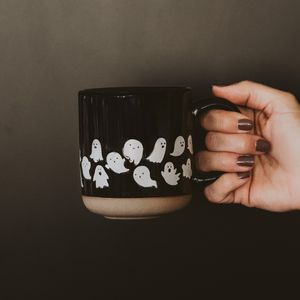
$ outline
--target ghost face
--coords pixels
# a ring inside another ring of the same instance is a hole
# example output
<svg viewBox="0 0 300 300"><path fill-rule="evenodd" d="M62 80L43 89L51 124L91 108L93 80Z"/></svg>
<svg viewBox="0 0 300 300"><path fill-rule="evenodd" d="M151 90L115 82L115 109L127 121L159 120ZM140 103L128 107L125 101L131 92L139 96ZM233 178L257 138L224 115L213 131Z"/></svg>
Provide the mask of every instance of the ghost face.
<svg viewBox="0 0 300 300"><path fill-rule="evenodd" d="M189 149L190 153L193 154L193 148L192 137L193 136L189 135L188 140L188 145L187 149Z"/></svg>
<svg viewBox="0 0 300 300"><path fill-rule="evenodd" d="M91 163L89 162L87 157L85 156L84 156L81 163L82 169L83 174L84 178L90 180L91 178L89 171L90 171Z"/></svg>
<svg viewBox="0 0 300 300"><path fill-rule="evenodd" d="M174 146L174 151L169 155L175 156L179 156L184 152L185 148L185 141L183 137L182 136L178 136L175 141Z"/></svg>
<svg viewBox="0 0 300 300"><path fill-rule="evenodd" d="M133 177L136 183L142 187L153 187L157 188L157 183L156 181L151 179L149 169L145 166L139 166L134 170Z"/></svg>
<svg viewBox="0 0 300 300"><path fill-rule="evenodd" d="M169 162L165 164L164 171L161 172L162 175L167 184L172 185L177 185L179 180L180 180L179 175L180 177L180 173L177 173L176 175L177 169L174 168L174 164L171 162Z"/></svg>
<svg viewBox="0 0 300 300"><path fill-rule="evenodd" d="M97 162L101 160L102 162L103 158L102 153L102 148L99 140L95 139L94 138L92 145L92 152L90 156L94 161L95 162Z"/></svg>
<svg viewBox="0 0 300 300"><path fill-rule="evenodd" d="M159 138L156 142L154 146L154 148L151 154L147 159L148 160L151 162L156 163L161 163L164 157L166 150L166 140L163 138Z"/></svg>
<svg viewBox="0 0 300 300"><path fill-rule="evenodd" d="M125 158L129 160L130 163L134 163L134 165L138 165L142 158L143 152L143 145L138 140L132 139L130 140L128 140L124 145L123 150L123 154Z"/></svg>
<svg viewBox="0 0 300 300"><path fill-rule="evenodd" d="M125 168L124 164L125 160L126 159L122 158L120 154L116 152L112 152L108 154L106 159L107 163L106 168L111 170L118 174L124 173L129 171L129 169Z"/></svg>
<svg viewBox="0 0 300 300"><path fill-rule="evenodd" d="M109 178L104 169L102 166L98 165L95 170L94 177L93 175L93 180L94 182L95 180L96 188L100 188L109 187L108 180Z"/></svg>

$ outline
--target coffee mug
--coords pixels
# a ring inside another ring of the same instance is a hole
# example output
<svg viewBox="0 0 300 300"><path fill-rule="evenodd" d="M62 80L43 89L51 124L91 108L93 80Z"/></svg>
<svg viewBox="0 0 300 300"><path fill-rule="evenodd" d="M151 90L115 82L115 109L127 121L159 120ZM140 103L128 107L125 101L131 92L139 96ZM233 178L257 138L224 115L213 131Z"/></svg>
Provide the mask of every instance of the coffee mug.
<svg viewBox="0 0 300 300"><path fill-rule="evenodd" d="M80 181L83 201L86 208L93 212L112 219L135 219L156 217L179 210L188 205L192 197L192 183L214 180L221 174L213 172L205 173L197 172L193 164L193 158L194 154L205 148L205 131L201 127L198 119L202 112L209 109L220 109L240 112L236 106L225 99L215 98L204 99L193 102L191 96L191 89L186 87L127 87L125 88L109 88L87 89L79 92L79 139Z"/></svg>

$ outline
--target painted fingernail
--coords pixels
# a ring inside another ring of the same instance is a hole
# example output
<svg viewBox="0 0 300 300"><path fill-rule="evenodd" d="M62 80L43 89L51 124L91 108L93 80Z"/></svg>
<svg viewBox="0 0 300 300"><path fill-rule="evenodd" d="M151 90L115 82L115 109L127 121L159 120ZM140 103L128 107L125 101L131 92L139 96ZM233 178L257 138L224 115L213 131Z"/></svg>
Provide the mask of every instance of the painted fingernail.
<svg viewBox="0 0 300 300"><path fill-rule="evenodd" d="M253 128L253 122L249 119L240 119L238 122L238 129L241 130L249 131L250 130Z"/></svg>
<svg viewBox="0 0 300 300"><path fill-rule="evenodd" d="M270 149L270 143L268 141L264 140L257 140L256 143L256 151L265 152L269 151Z"/></svg>
<svg viewBox="0 0 300 300"><path fill-rule="evenodd" d="M254 164L254 156L252 155L248 155L250 156L239 156L237 159L237 164L240 166L253 166Z"/></svg>
<svg viewBox="0 0 300 300"><path fill-rule="evenodd" d="M239 179L245 179L250 177L250 171L246 171L248 172L238 172L237 175Z"/></svg>

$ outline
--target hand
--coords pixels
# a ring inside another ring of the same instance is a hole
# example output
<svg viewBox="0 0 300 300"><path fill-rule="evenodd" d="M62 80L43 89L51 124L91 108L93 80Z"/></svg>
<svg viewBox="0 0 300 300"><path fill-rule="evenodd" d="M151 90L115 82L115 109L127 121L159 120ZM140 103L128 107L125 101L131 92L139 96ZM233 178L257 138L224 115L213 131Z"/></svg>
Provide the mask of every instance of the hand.
<svg viewBox="0 0 300 300"><path fill-rule="evenodd" d="M213 86L213 92L215 96L224 98L237 105L247 106L239 108L242 114L220 110L212 110L202 116L200 120L202 126L209 131L205 140L208 150L197 153L195 160L197 169L204 171L224 171L229 173L224 174L213 183L205 188L204 193L208 200L217 203L240 203L247 206L260 208L272 211L285 211L300 209L300 105L292 94L271 88L260 84L246 81L227 86Z"/></svg>

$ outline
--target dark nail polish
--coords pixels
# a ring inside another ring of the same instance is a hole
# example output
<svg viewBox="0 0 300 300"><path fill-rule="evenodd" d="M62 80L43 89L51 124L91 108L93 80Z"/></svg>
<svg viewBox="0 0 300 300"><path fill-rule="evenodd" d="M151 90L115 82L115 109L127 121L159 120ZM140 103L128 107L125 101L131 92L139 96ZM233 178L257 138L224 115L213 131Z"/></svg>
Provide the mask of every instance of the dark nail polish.
<svg viewBox="0 0 300 300"><path fill-rule="evenodd" d="M265 152L269 151L270 149L270 143L268 141L264 140L257 140L256 143L256 151Z"/></svg>
<svg viewBox="0 0 300 300"><path fill-rule="evenodd" d="M250 156L239 156L237 159L237 164L240 166L253 166L254 164L254 156L252 155L248 155Z"/></svg>
<svg viewBox="0 0 300 300"><path fill-rule="evenodd" d="M253 122L251 120L247 119L240 119L238 122L238 129L241 130L249 131L250 130L253 128Z"/></svg>
<svg viewBox="0 0 300 300"><path fill-rule="evenodd" d="M250 177L250 171L246 171L248 172L238 172L237 175L239 179L245 179Z"/></svg>

